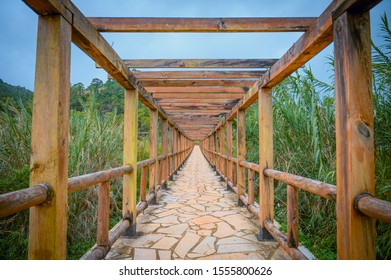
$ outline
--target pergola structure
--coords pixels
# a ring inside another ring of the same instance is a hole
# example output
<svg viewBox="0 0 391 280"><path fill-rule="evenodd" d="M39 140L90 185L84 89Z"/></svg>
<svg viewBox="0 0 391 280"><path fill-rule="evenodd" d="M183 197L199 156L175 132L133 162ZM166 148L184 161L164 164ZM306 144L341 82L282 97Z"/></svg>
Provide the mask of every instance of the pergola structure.
<svg viewBox="0 0 391 280"><path fill-rule="evenodd" d="M373 111L367 104L372 104L371 61L369 10L380 1L376 0L334 0L320 16L315 18L88 18L69 0L22 0L39 15L37 58L34 99L30 190L39 191L40 200L31 201L25 208L31 207L30 220L29 258L63 259L66 255L66 202L68 193L100 183L99 214L104 222L98 225L97 247L92 255L104 257L113 241L122 234L133 235L136 229L136 216L146 207L158 190L179 167L190 153L194 140L200 140L204 155L237 194L238 200L259 217L260 239L276 238L294 258L303 258L298 249L298 207L297 192L300 188L331 200L336 200L338 257L342 259L375 259L375 218L391 222L390 204L375 199L374 170ZM272 88L316 55L333 41L335 46L336 122L337 152L337 187L316 181L273 170L273 137ZM116 169L68 179L68 136L70 69L70 45L72 41L125 89L124 128L124 165ZM122 59L102 36L101 32L304 32L280 59ZM259 105L259 164L246 163L245 126L245 110L257 100ZM151 109L151 125L150 160L137 163L137 104L138 100ZM109 235L107 202L109 179L123 175L123 219ZM288 183L288 235L284 238L273 225L274 213L273 179ZM246 193L246 169L250 179L258 171L260 178L260 208L254 206L254 195L250 182ZM232 159L232 121L237 117L237 158ZM157 123L159 116L162 120L162 156L157 155ZM136 205L137 187L137 168L142 168L141 187L141 204ZM150 195L146 197L145 188L148 165L150 169ZM165 70L134 72L129 69L157 68ZM191 71L177 71L186 68Z"/></svg>

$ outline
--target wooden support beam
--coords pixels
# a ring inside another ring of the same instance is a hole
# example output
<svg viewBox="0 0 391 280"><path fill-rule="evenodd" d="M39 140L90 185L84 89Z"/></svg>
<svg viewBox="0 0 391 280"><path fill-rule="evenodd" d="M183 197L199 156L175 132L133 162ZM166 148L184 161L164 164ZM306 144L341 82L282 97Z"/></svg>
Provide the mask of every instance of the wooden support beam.
<svg viewBox="0 0 391 280"><path fill-rule="evenodd" d="M131 17L89 17L88 20L101 32L304 32L312 25L316 18L303 17L277 18L263 18L259 17L255 18L182 18L147 18L143 17L139 18Z"/></svg>
<svg viewBox="0 0 391 280"><path fill-rule="evenodd" d="M237 113L237 154L238 162L246 160L246 128L245 111L239 110ZM239 196L246 194L246 169L242 166L238 164L237 167L237 190L238 188L237 196L238 194L237 200L239 205L242 206L243 204Z"/></svg>
<svg viewBox="0 0 391 280"><path fill-rule="evenodd" d="M263 223L267 220L274 221L274 185L273 179L264 175L263 170L267 168L273 169L273 121L272 98L272 89L260 89L258 95L258 100L259 144L259 163L260 167L259 172L259 186L260 222L260 232L259 236L261 240L272 238Z"/></svg>
<svg viewBox="0 0 391 280"><path fill-rule="evenodd" d="M354 198L359 194L365 192L375 194L374 159L374 142L372 81L371 60L370 25L369 12L352 12L348 11L341 14L334 22L334 28L335 82L336 120L337 174L337 254L339 259L375 259L375 220L361 215L354 210Z"/></svg>
<svg viewBox="0 0 391 280"><path fill-rule="evenodd" d="M277 60L275 59L125 59L123 61L127 67L132 69L139 68L258 68L258 69L271 67Z"/></svg>
<svg viewBox="0 0 391 280"><path fill-rule="evenodd" d="M236 87L147 87L146 90L150 93L204 93L246 93L246 91L244 88Z"/></svg>
<svg viewBox="0 0 391 280"><path fill-rule="evenodd" d="M158 154L158 112L155 110L150 110L150 132L149 153L150 151L149 157L152 158L156 158ZM155 193L155 198L156 196L156 185L158 184L157 179L157 177L158 163L156 162L150 165L149 182L149 192L150 194Z"/></svg>
<svg viewBox="0 0 391 280"><path fill-rule="evenodd" d="M170 126L170 153L174 153L174 130L172 126ZM171 157L169 161L169 172L170 180L174 179L173 178L173 171L174 173L173 164L173 157Z"/></svg>
<svg viewBox="0 0 391 280"><path fill-rule="evenodd" d="M163 109L167 112L174 110L188 111L192 111L197 110L197 111L216 110L227 110L229 113L231 108L227 106L223 105L217 106L211 106L205 105L201 106L193 105L184 106L180 105L176 106L166 106L162 104L161 104ZM177 125L180 123L176 122ZM179 103L177 104L181 104L183 103Z"/></svg>
<svg viewBox="0 0 391 280"><path fill-rule="evenodd" d="M158 71L142 72L136 71L138 72L132 72L137 79L141 81L146 80L155 80L178 79L237 79L241 79L260 78L266 71L242 71L239 70L235 71Z"/></svg>
<svg viewBox="0 0 391 280"><path fill-rule="evenodd" d="M197 79L199 80L191 79L179 79L181 80L173 79L169 79L161 80L163 79L146 80L140 81L144 87L208 87L212 86L213 87L217 86L224 87L241 87L252 86L256 80L254 79L249 80L217 79Z"/></svg>
<svg viewBox="0 0 391 280"><path fill-rule="evenodd" d="M167 93L155 93L151 95L157 100L165 99L169 99L173 101L174 101L178 99L202 99L200 100L209 99L216 99L214 100L223 99L239 99L244 96L243 95L242 93L227 93L223 94L209 93L201 93L197 94L189 93L179 93L175 94Z"/></svg>
<svg viewBox="0 0 391 280"><path fill-rule="evenodd" d="M227 156L230 157L232 156L232 121L228 121L227 124ZM227 177L229 178L227 179L232 181L232 170L233 166L231 161L228 161L227 172ZM228 182L227 183L228 185Z"/></svg>
<svg viewBox="0 0 391 280"><path fill-rule="evenodd" d="M136 222L137 212L136 208L137 200L137 146L138 124L138 95L137 90L124 90L124 141L123 159L124 165L130 165L134 168L132 172L123 176L123 199L122 214L124 219L130 220L130 227L124 232L124 236L136 236Z"/></svg>
<svg viewBox="0 0 391 280"><path fill-rule="evenodd" d="M66 259L67 216L66 212L68 188L68 144L70 92L70 59L71 37L71 26L63 17L56 15L54 16L39 16L38 23L38 32L33 110L32 117L30 187L40 184L45 183L51 186L54 192L54 196L50 203L30 208L29 231L29 250L28 255L29 259Z"/></svg>

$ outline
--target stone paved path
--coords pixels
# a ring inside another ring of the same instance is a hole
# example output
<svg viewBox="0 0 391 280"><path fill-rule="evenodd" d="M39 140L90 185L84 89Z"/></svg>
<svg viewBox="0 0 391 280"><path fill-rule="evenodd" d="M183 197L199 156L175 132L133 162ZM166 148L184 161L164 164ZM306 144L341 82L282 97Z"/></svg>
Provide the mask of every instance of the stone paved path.
<svg viewBox="0 0 391 280"><path fill-rule="evenodd" d="M169 183L168 190L159 192L158 205L151 205L137 218L137 231L140 235L135 239L120 238L113 246L106 259L166 260L181 259L232 259L236 260L245 259L290 259L282 248L275 241L260 242L256 240L255 235L258 231L257 220L244 208L238 207L234 193L226 190L225 182L220 182L203 156L198 146L196 146L184 167L178 174L173 182Z"/></svg>

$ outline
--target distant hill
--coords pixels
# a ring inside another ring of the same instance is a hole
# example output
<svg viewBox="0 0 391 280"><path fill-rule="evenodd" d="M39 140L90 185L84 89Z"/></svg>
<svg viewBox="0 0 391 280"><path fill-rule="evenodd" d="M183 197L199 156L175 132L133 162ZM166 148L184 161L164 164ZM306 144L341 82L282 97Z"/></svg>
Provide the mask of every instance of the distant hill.
<svg viewBox="0 0 391 280"><path fill-rule="evenodd" d="M33 92L23 87L19 86L14 86L4 82L0 78L0 100L5 98L10 97L14 99L19 99L26 100L30 98L33 94Z"/></svg>

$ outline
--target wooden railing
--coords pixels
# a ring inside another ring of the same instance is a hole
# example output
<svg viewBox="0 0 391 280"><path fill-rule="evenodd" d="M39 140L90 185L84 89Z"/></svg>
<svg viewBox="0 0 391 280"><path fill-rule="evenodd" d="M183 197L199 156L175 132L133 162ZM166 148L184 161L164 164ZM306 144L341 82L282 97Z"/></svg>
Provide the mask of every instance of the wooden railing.
<svg viewBox="0 0 391 280"><path fill-rule="evenodd" d="M100 259L104 258L116 240L128 229L132 222L128 218L124 218L109 231L110 203L110 180L121 177L126 174L129 174L135 171L131 165L126 165L120 167L70 178L68 180L68 193L71 193L99 185L98 202L98 214L97 237L96 245L83 256L82 259ZM137 169L141 169L140 192L140 198L136 208L138 216L157 196L156 193L164 186L168 183L169 177L173 177L174 173L180 168L190 154L193 147L192 146L180 151L137 162ZM35 206L47 204L51 202L52 195L53 190L49 185L41 184L24 189L0 195L0 218L8 216ZM150 189L149 195L146 196L147 177L148 168L150 172L157 172L158 183L155 188ZM150 168L153 164L159 167L154 169ZM166 160L167 165L163 164L158 164Z"/></svg>
<svg viewBox="0 0 391 280"><path fill-rule="evenodd" d="M335 185L276 170L266 168L262 171L264 175L286 184L287 190L287 234L281 232L274 222L269 219L262 221L264 226L273 237L285 250L293 259L308 259L298 248L300 244L299 239L299 225L298 190L300 189L322 197L332 201L336 201L337 193ZM201 145L201 150L211 166L216 170L223 180L227 182L228 187L238 194L237 179L238 168L242 167L246 169L247 173L247 193L238 196L238 200L252 213L258 218L260 217L260 208L258 203L254 202L254 172L260 172L260 165L245 161L240 161L238 166L238 159L206 148ZM358 213L387 223L391 223L391 202L378 199L368 193L362 193L355 198L354 208Z"/></svg>

